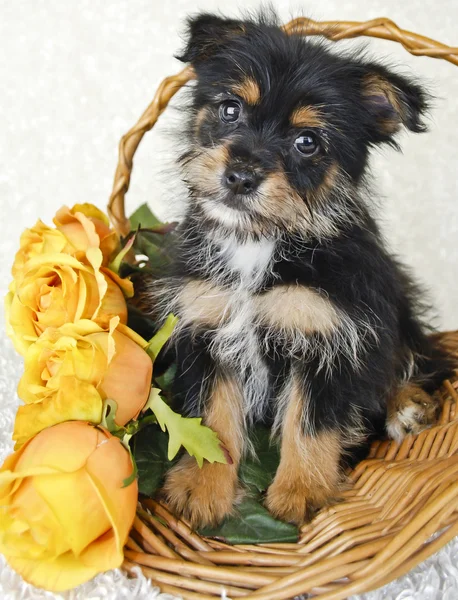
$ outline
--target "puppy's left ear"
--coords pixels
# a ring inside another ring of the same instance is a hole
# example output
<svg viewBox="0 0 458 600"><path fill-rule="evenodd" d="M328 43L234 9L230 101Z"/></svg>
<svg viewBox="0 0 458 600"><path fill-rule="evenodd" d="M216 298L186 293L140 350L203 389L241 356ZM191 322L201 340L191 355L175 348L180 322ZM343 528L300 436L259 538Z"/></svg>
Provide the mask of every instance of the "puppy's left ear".
<svg viewBox="0 0 458 600"><path fill-rule="evenodd" d="M363 105L368 114L371 142L393 142L393 136L404 126L411 131L418 133L426 131L426 126L422 120L429 107L429 95L421 86L408 78L394 73L379 65L367 65L361 80L361 89Z"/></svg>
<svg viewBox="0 0 458 600"><path fill-rule="evenodd" d="M235 36L245 33L245 25L240 21L221 18L216 15L208 13L202 13L194 17L189 18L187 22L186 45L182 53L176 56L180 61L195 64L203 61L209 58L217 52Z"/></svg>

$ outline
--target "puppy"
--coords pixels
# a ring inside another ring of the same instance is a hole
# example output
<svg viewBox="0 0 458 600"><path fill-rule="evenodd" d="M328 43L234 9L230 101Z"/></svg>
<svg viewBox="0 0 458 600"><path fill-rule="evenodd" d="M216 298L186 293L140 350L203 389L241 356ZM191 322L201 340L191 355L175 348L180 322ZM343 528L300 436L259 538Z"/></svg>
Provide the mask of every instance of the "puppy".
<svg viewBox="0 0 458 600"><path fill-rule="evenodd" d="M298 35L286 35L270 17L241 21L203 14L189 21L187 45L180 59L193 65L197 76L187 129L188 148L179 161L189 192L188 212L180 226L172 274L147 288L149 311L173 312L181 319L175 338L178 368L174 393L186 415L203 416L205 423L215 430L230 453L231 464L205 464L201 470L194 459L185 455L168 474L164 490L173 508L196 526L218 523L230 512L240 492L237 471L242 456L250 449L250 428L257 423L268 423L281 450L281 462L266 495L266 507L278 518L300 524L338 493L343 480L341 462L346 449L362 444L377 421L386 421L386 432L398 440L433 423L438 406L429 395L452 370L443 350L428 337L419 315L419 293L403 269L387 251L371 212L365 177L370 149L380 144L396 145L395 136L402 127L417 133L425 130L422 118L428 106L426 92L414 81L358 56L343 57Z"/></svg>

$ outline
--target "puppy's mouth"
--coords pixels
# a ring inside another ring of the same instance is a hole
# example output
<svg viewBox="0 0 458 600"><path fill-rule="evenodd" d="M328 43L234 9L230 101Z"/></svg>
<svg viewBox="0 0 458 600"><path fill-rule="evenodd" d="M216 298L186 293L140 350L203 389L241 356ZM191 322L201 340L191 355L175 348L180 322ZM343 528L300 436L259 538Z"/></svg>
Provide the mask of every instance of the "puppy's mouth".
<svg viewBox="0 0 458 600"><path fill-rule="evenodd" d="M218 199L223 205L229 208L243 212L249 212L250 210L254 194L249 195L243 194L235 194L232 192L228 192L224 191Z"/></svg>

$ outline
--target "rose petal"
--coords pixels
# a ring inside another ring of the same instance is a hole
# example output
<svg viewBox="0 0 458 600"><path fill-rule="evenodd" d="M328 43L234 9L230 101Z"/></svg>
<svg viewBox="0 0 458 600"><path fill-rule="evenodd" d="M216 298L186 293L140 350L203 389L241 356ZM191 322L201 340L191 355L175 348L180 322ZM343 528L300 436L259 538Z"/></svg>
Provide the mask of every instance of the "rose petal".
<svg viewBox="0 0 458 600"><path fill-rule="evenodd" d="M115 344L115 354L109 363L103 378L98 388L103 398L109 398L114 400L118 403L115 422L119 425L123 425L137 416L147 401L151 387L152 373L152 361L143 349L128 337L117 331L113 331L112 338ZM92 342L100 347L107 355L109 350L108 346L109 338L107 334L101 333L88 336Z"/></svg>
<svg viewBox="0 0 458 600"><path fill-rule="evenodd" d="M83 422L75 421L62 423L44 430L39 433L19 450L21 454L15 468L16 473L23 476L27 475L36 467L42 468L47 467L62 472L75 472L84 466L88 457L95 449L99 441L97 429ZM27 452L22 452L23 448L27 448Z"/></svg>
<svg viewBox="0 0 458 600"><path fill-rule="evenodd" d="M72 376L60 377L60 387L56 393L40 402L19 407L15 419L13 438L16 442L15 449L20 448L23 443L44 429L62 422L75 420L86 421L97 424L101 422L102 417L103 403L100 395L92 384L81 381Z"/></svg>
<svg viewBox="0 0 458 600"><path fill-rule="evenodd" d="M70 551L50 561L31 560L15 557L11 557L7 556L7 561L12 568L22 576L24 580L36 586L55 592L60 592L71 589L91 579L99 572L97 568L86 566L77 558Z"/></svg>
<svg viewBox="0 0 458 600"><path fill-rule="evenodd" d="M106 535L103 544L104 551L100 553L100 547L97 542L91 545L82 553L81 558L86 564L96 564L102 570L121 565L123 554L123 548L135 517L138 494L138 485L136 480L124 488L124 482L132 473L133 467L130 455L117 438L111 436L107 443L100 447L89 459L86 467L88 473L111 522L114 538ZM105 472L109 472L113 475L108 479Z"/></svg>
<svg viewBox="0 0 458 600"><path fill-rule="evenodd" d="M73 551L77 556L92 542L112 527L104 507L101 503L97 494L94 490L91 480L84 467L76 471L54 475L43 476L34 478L34 486L40 496L49 507L59 524L61 535L65 538L67 547Z"/></svg>

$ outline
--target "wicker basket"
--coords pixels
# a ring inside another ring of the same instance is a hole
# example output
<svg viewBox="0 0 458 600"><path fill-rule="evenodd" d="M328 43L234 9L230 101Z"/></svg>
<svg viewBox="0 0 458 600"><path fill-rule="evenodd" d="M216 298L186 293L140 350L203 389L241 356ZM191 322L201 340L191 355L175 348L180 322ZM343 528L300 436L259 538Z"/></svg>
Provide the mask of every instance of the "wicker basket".
<svg viewBox="0 0 458 600"><path fill-rule="evenodd" d="M336 600L377 588L404 574L436 551L458 534L458 379L445 382L439 392L443 402L442 414L438 425L415 436L409 436L400 444L391 441L375 442L368 457L349 474L353 487L344 494L344 501L321 511L312 522L301 529L299 542L294 544L229 545L199 536L183 521L176 518L166 507L150 499L142 500L126 550L124 567L129 571L136 565L164 591L186 598L203 600L222 597L267 600L285 600L305 593L322 600ZM363 35L391 40L402 44L411 54L440 58L458 65L458 48L451 48L430 39L400 29L390 20L382 18L366 22L317 22L300 17L283 27L288 32L299 32L305 35L321 35L335 41ZM124 209L124 196L129 186L133 156L145 132L152 128L174 94L194 75L189 66L178 74L163 81L150 105L137 123L121 140L118 165L108 209L113 225L124 236L130 228ZM441 334L443 342L458 360L458 332Z"/></svg>

